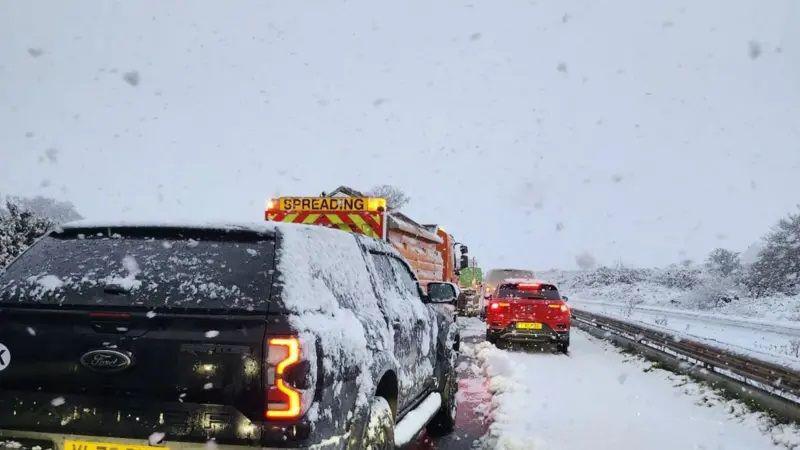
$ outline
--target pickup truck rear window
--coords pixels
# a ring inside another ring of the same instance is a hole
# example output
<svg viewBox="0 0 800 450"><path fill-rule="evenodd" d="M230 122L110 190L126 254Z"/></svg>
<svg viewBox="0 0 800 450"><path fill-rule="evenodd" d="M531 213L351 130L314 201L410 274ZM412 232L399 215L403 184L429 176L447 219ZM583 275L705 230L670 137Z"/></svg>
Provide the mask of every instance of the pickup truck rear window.
<svg viewBox="0 0 800 450"><path fill-rule="evenodd" d="M112 231L104 233L93 230L91 234L77 233L46 236L0 274L0 303L16 305L45 305L103 307L176 308L206 310L266 311L274 263L274 240L269 236L241 233L222 233L218 235L194 231L169 233L159 230L149 233L140 231L125 235Z"/></svg>
<svg viewBox="0 0 800 450"><path fill-rule="evenodd" d="M535 289L528 288L524 289L520 289L515 285L501 285L498 290L498 298L505 298L536 299L555 300L559 300L561 297L556 287L552 285L543 284Z"/></svg>

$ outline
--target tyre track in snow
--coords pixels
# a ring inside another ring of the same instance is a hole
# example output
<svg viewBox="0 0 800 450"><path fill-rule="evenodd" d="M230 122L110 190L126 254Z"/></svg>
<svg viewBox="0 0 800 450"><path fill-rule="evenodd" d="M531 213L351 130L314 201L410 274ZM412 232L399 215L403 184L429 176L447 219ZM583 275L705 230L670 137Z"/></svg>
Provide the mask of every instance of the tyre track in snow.
<svg viewBox="0 0 800 450"><path fill-rule="evenodd" d="M488 391L486 381L471 352L462 351L457 359L456 364L459 381L458 405L455 431L447 436L435 437L423 434L411 448L415 450L456 450L480 448L480 440L486 433L488 429L487 413L491 400L491 395ZM474 322L460 320L462 331L462 349L475 346L484 341L484 336L475 332L482 333L482 329L476 330Z"/></svg>

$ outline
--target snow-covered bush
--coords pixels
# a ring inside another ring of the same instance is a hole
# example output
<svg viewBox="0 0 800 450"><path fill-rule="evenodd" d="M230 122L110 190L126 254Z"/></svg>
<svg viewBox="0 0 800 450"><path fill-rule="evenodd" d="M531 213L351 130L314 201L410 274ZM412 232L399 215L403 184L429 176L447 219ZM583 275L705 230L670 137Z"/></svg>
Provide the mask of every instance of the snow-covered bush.
<svg viewBox="0 0 800 450"><path fill-rule="evenodd" d="M691 289L700 284L702 272L698 268L673 265L665 269L659 270L654 272L651 281L666 287L682 289Z"/></svg>
<svg viewBox="0 0 800 450"><path fill-rule="evenodd" d="M705 266L709 273L717 276L728 277L737 273L740 271L742 266L740 260L739 254L740 253L721 248L717 248L710 253L706 261Z"/></svg>
<svg viewBox="0 0 800 450"><path fill-rule="evenodd" d="M735 281L727 277L711 276L703 279L694 285L692 289L687 291L677 302L698 309L705 310L724 305L740 298Z"/></svg>
<svg viewBox="0 0 800 450"><path fill-rule="evenodd" d="M0 215L0 270L4 267L27 248L39 237L48 231L55 224L52 220L39 216L11 201L6 201L6 208Z"/></svg>
<svg viewBox="0 0 800 450"><path fill-rule="evenodd" d="M607 267L601 267L591 271L583 272L576 275L572 281L573 286L593 287L604 286L608 286L618 284L633 284L641 282L649 278L650 272L644 269L634 269L622 267L613 268Z"/></svg>
<svg viewBox="0 0 800 450"><path fill-rule="evenodd" d="M753 295L758 297L774 293L781 293L789 295L800 294L800 212L780 220L770 233L764 239L764 245L759 253L758 258L751 266L743 278L743 282Z"/></svg>

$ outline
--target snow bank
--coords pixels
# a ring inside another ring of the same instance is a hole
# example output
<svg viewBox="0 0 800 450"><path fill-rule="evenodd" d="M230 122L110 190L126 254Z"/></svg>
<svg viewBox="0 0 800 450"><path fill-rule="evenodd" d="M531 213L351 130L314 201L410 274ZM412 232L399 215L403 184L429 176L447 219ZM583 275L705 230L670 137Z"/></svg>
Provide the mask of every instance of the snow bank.
<svg viewBox="0 0 800 450"><path fill-rule="evenodd" d="M793 449L800 444L800 429L795 425L779 425L764 414L750 412L741 402L725 399L705 385L694 382L690 378L659 369L645 360L622 353L610 344L573 329L571 355L501 350L483 341L475 347L476 359L486 375L493 396L489 413L492 423L482 443L486 448L507 449L611 450L628 449L671 450L689 448L762 449L784 448Z"/></svg>

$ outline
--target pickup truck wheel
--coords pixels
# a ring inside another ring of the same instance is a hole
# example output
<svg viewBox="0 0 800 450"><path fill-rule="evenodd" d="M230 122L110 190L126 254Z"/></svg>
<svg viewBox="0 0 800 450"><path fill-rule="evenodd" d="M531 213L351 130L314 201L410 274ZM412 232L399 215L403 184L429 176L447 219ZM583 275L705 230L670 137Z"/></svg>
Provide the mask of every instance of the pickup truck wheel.
<svg viewBox="0 0 800 450"><path fill-rule="evenodd" d="M360 448L367 450L390 450L395 448L394 441L394 417L390 406L387 400L382 397L374 397L370 403L370 412L361 443Z"/></svg>
<svg viewBox="0 0 800 450"><path fill-rule="evenodd" d="M431 435L440 436L450 433L454 430L455 426L457 410L457 400L458 382L454 370L451 369L441 393L442 401L440 409L427 426L427 430Z"/></svg>

